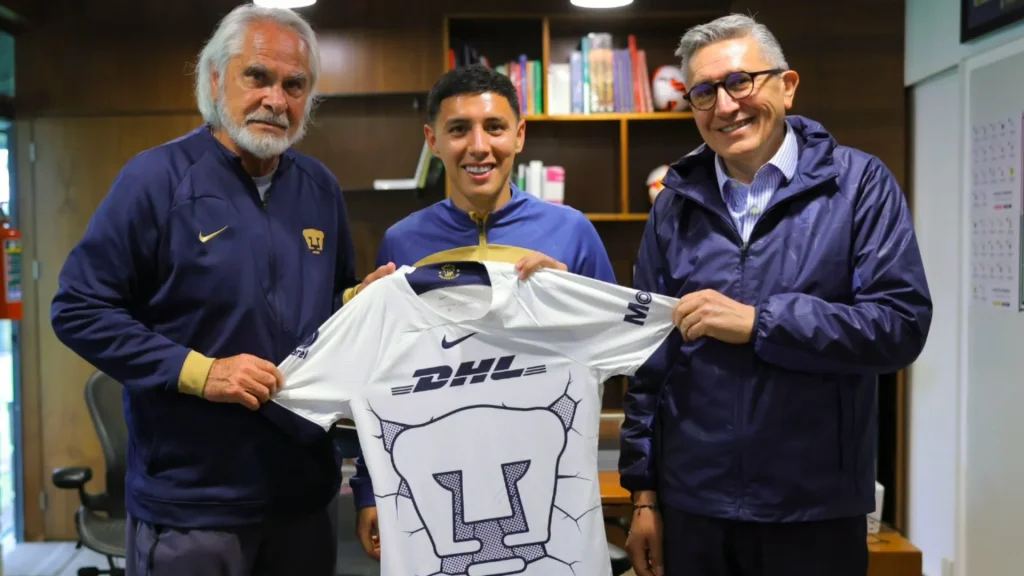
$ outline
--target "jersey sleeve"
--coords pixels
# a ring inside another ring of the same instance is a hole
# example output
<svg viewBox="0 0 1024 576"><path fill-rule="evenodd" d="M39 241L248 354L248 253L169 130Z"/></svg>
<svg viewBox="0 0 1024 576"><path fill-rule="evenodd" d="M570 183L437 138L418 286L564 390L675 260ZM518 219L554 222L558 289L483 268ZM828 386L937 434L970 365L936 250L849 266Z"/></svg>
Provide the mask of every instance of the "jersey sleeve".
<svg viewBox="0 0 1024 576"><path fill-rule="evenodd" d="M385 278L371 284L333 315L293 351L278 367L284 377L285 385L265 407L265 414L290 434L302 440L310 441L327 433L338 420L351 417L349 402L358 388L370 382L382 342L383 327L386 321L384 303L389 292L387 285L391 279Z"/></svg>
<svg viewBox="0 0 1024 576"><path fill-rule="evenodd" d="M519 282L516 291L517 304L513 313L503 320L512 337L548 348L596 370L605 378L617 375L633 375L656 351L673 329L672 312L678 300L664 295L654 294L557 270L541 269L524 282Z"/></svg>

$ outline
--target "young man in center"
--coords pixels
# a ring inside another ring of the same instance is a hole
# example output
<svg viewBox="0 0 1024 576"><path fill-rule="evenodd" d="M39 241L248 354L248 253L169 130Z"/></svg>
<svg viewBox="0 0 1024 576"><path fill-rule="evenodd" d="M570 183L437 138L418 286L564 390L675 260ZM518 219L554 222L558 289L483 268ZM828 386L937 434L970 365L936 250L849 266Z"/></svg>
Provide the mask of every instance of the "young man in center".
<svg viewBox="0 0 1024 576"><path fill-rule="evenodd" d="M376 262L415 266L447 261L497 261L515 263L523 280L538 268L556 268L615 284L615 279L605 247L592 223L579 210L541 200L515 187L510 180L517 154L524 148L525 120L520 116L517 91L509 78L483 65L453 69L440 78L428 94L425 137L434 155L442 159L451 191L450 197L404 218L386 231ZM365 551L372 557L380 559L380 544L377 540L377 514L372 484L361 459L357 459L357 471L351 482L358 511L358 534Z"/></svg>

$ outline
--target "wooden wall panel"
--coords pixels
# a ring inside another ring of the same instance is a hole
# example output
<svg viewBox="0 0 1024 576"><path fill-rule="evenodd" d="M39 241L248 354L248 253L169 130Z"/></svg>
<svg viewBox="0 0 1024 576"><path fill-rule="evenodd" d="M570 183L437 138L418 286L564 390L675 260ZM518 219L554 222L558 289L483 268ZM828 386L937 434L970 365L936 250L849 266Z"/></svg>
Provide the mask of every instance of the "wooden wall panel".
<svg viewBox="0 0 1024 576"><path fill-rule="evenodd" d="M323 75L320 90L323 94L365 94L397 92L427 92L443 71L439 57L440 25L426 26L420 25L389 29L371 28L324 32L320 37L321 64Z"/></svg>
<svg viewBox="0 0 1024 576"><path fill-rule="evenodd" d="M119 39L103 41L88 37L69 39L75 44L87 45L89 49L69 50L69 45L44 34L26 34L16 39L16 103L18 116L24 117L80 115L85 116L132 115L194 111L192 66L202 41L183 38L177 46L141 40Z"/></svg>
<svg viewBox="0 0 1024 576"><path fill-rule="evenodd" d="M906 164L905 95L902 81L904 60L904 2L900 0L866 0L859 2L821 2L817 0L734 0L731 7L734 12L753 14L770 28L781 44L791 68L800 72L801 82L797 91L793 113L809 116L820 122L843 144L856 147L878 156L893 172L899 182L905 183Z"/></svg>
<svg viewBox="0 0 1024 576"><path fill-rule="evenodd" d="M386 97L362 98L358 97L326 100L316 109L306 136L296 148L319 159L331 170L344 189L363 189L372 187L373 179L404 179L413 177L423 144L426 115L423 95L395 95Z"/></svg>

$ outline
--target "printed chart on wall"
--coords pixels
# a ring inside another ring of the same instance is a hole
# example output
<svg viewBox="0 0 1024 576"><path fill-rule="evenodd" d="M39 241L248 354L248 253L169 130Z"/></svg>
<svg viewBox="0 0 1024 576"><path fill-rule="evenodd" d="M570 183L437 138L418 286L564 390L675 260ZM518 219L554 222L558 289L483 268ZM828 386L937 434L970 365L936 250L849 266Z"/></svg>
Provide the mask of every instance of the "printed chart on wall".
<svg viewBox="0 0 1024 576"><path fill-rule="evenodd" d="M1024 188L1022 184L1024 133L1024 101L1018 96L1024 92L1017 84L1024 75L1024 59L1017 57L1002 60L974 70L971 74L970 147L971 168L970 178L971 217L970 260L972 275L972 299L975 304L1009 312L1024 310L1024 291L1022 270L1024 250L1021 231L1024 226Z"/></svg>
<svg viewBox="0 0 1024 576"><path fill-rule="evenodd" d="M1019 307L1020 277L1021 179L1021 139L1023 114L993 118L975 123L972 127L972 215L971 261L973 298L978 304L1016 311Z"/></svg>

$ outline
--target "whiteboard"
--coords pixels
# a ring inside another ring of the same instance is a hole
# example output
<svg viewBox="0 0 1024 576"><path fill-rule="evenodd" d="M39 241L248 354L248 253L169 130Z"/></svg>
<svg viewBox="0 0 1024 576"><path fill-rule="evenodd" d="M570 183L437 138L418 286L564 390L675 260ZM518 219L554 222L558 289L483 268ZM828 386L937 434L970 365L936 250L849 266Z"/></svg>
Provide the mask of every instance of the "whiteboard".
<svg viewBox="0 0 1024 576"><path fill-rule="evenodd" d="M961 117L964 123L963 190L966 219L961 240L965 258L965 295L966 331L963 344L966 355L961 431L962 515L958 527L959 550L956 573L965 575L1020 574L1023 558L1018 532L1024 512L1024 371L1024 314L1020 313L1022 292L1020 285L1021 173L1021 150L1024 115L1024 41L1016 41L965 61L964 92L967 113ZM976 297L977 264L990 265L997 260L1004 263L1002 282L987 282L985 298ZM1001 247L993 243L989 253L976 254L976 225L981 217L987 218L985 240L1002 239ZM978 166L990 171L982 184L976 182ZM986 126L991 132L975 141L975 128ZM984 164L979 156L980 146L991 146ZM1005 281L1006 266L1012 268L1012 284ZM1006 237L1016 244L1007 249ZM1001 304L1003 300L1013 299L1012 305ZM936 315L950 312L936 309Z"/></svg>

